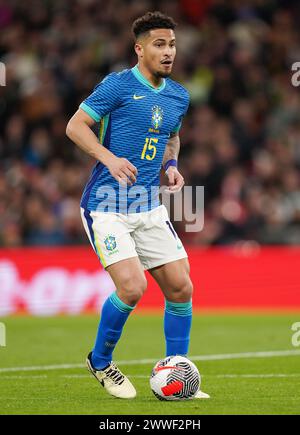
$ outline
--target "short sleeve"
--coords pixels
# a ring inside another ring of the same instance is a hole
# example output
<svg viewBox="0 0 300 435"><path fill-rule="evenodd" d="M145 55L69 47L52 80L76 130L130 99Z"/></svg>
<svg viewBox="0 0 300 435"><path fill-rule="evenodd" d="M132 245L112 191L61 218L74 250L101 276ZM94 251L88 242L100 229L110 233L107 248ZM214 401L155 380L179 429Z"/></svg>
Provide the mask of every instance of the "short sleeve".
<svg viewBox="0 0 300 435"><path fill-rule="evenodd" d="M180 121L178 125L173 129L172 134L177 134L180 130L182 123L183 116L182 116Z"/></svg>
<svg viewBox="0 0 300 435"><path fill-rule="evenodd" d="M79 107L87 113L93 119L97 122L103 117L114 110L118 106L120 102L119 77L117 73L111 73L104 78L94 89L92 93L81 103Z"/></svg>
<svg viewBox="0 0 300 435"><path fill-rule="evenodd" d="M188 92L186 92L186 94L185 105L181 116L179 122L175 128L173 129L172 134L177 134L180 130L184 116L186 115L189 106L189 102L190 100Z"/></svg>

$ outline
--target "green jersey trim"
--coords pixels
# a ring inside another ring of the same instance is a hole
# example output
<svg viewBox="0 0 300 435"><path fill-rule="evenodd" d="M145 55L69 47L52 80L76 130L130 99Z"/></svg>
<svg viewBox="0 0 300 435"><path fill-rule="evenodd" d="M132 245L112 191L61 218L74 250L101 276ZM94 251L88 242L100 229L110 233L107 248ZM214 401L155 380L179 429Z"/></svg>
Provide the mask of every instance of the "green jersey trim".
<svg viewBox="0 0 300 435"><path fill-rule="evenodd" d="M165 87L166 85L166 81L164 78L161 84L158 88L156 88L143 76L138 67L138 63L136 66L131 69L132 72L139 82L151 89L153 91L157 93L161 92Z"/></svg>
<svg viewBox="0 0 300 435"><path fill-rule="evenodd" d="M94 121L99 122L101 118L94 110L85 103L84 102L80 104L79 108L80 108L86 112Z"/></svg>

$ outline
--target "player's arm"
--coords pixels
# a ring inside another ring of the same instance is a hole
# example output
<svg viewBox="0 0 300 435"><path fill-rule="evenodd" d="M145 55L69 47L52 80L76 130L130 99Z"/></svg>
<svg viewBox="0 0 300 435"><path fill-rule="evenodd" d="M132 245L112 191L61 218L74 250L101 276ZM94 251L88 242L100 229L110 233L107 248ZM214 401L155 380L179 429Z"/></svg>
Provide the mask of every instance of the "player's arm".
<svg viewBox="0 0 300 435"><path fill-rule="evenodd" d="M126 158L120 158L116 156L99 142L91 128L95 123L94 119L83 110L79 108L69 121L67 125L66 132L67 136L80 148L85 152L105 165L111 174L117 181L122 183L126 182L131 186L136 180L137 170L135 166L130 163Z"/></svg>
<svg viewBox="0 0 300 435"><path fill-rule="evenodd" d="M180 143L179 132L171 133L171 134L166 147L163 159L163 168L165 168L165 172L168 178L169 184L169 189L165 191L172 193L180 191L184 184L184 179L180 173L177 169L177 162L180 149Z"/></svg>

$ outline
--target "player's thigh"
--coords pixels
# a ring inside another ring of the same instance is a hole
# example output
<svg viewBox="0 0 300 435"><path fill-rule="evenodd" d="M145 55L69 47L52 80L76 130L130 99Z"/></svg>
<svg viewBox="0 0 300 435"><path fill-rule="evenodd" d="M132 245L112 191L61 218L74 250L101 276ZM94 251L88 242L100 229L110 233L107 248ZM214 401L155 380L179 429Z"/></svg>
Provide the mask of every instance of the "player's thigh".
<svg viewBox="0 0 300 435"><path fill-rule="evenodd" d="M183 258L148 270L160 287L166 299L170 301L177 302L187 302L191 299L193 290L193 286L189 275L190 269L188 258Z"/></svg>
<svg viewBox="0 0 300 435"><path fill-rule="evenodd" d="M118 214L99 212L91 212L87 210L81 209L81 215L84 227L91 243L101 263L105 269L109 266L119 261L134 257L138 255L135 249L135 243L130 233L131 229L128 223L120 218Z"/></svg>
<svg viewBox="0 0 300 435"><path fill-rule="evenodd" d="M118 295L122 301L130 305L135 305L139 300L142 296L147 286L147 281L145 277L144 270L137 256L132 258L126 259L118 262L111 265L106 268L107 271L110 275L116 287Z"/></svg>
<svg viewBox="0 0 300 435"><path fill-rule="evenodd" d="M169 219L168 213L165 207L162 205L143 215L143 225L132 234L135 242L136 250L143 265L146 270L172 262L187 257L187 254L181 241L173 227Z"/></svg>
<svg viewBox="0 0 300 435"><path fill-rule="evenodd" d="M116 214L112 214L97 212L91 212L81 209L81 214L84 226L90 241L102 265L110 275L116 287L118 295L122 301L130 305L137 303L146 288L147 284L143 269L135 249L135 243L130 233L132 229L129 223Z"/></svg>

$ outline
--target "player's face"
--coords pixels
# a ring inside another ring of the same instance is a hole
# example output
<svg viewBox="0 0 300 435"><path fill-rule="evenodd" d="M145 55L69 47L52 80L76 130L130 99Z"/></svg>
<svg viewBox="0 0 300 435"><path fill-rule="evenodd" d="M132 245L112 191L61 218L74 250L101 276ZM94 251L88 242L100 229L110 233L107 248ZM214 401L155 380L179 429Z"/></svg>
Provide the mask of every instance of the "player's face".
<svg viewBox="0 0 300 435"><path fill-rule="evenodd" d="M176 54L176 44L174 31L171 29L153 29L149 33L145 38L142 45L143 49L142 53L143 53L142 61L144 65L149 71L152 74L157 77L167 77L171 74L174 61Z"/></svg>

